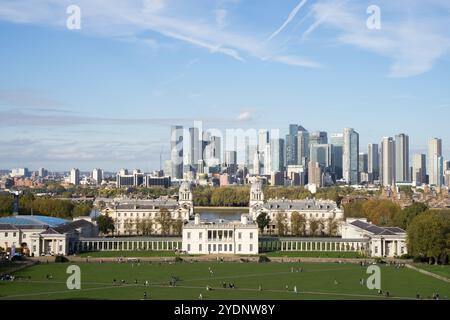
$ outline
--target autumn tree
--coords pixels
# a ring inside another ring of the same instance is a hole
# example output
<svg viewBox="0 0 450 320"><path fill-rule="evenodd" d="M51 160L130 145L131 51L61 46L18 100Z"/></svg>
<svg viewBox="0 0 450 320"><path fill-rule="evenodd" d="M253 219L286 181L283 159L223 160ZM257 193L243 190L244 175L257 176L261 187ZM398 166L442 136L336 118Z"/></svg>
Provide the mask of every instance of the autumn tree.
<svg viewBox="0 0 450 320"><path fill-rule="evenodd" d="M283 236L287 234L288 230L287 224L286 221L286 214L282 211L281 211L276 214L275 222L279 237L280 236Z"/></svg>
<svg viewBox="0 0 450 320"><path fill-rule="evenodd" d="M434 262L437 265L439 261L444 262L449 254L450 242L450 213L430 210L419 214L412 220L407 230L408 240L408 252L415 257L424 258L428 258L430 264Z"/></svg>
<svg viewBox="0 0 450 320"><path fill-rule="evenodd" d="M166 208L161 208L158 217L157 216L156 221L160 226L161 234L164 235L168 235L173 224L173 219L172 219L170 211Z"/></svg>
<svg viewBox="0 0 450 320"><path fill-rule="evenodd" d="M304 216L297 212L292 212L291 217L291 234L295 236L298 236L305 235L306 231L306 220Z"/></svg>

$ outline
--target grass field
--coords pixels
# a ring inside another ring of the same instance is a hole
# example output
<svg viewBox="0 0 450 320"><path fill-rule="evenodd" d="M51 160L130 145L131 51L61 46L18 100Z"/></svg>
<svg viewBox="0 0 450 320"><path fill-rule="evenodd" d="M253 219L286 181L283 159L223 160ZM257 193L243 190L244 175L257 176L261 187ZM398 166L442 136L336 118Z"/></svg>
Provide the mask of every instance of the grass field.
<svg viewBox="0 0 450 320"><path fill-rule="evenodd" d="M150 299L178 299L195 300L202 294L204 299L220 300L225 299L345 299L387 299L377 295L377 291L369 290L360 284L360 278L367 278L366 268L353 264L325 263L321 264L243 263L199 263L162 264L152 263L133 264L125 263L80 263L82 289L78 290L68 290L66 286L66 269L69 264L41 264L19 271L15 275L18 279L13 282L0 282L0 299L142 299L146 291ZM388 266L381 266L382 289L390 291L391 299L414 299L418 291L423 297L431 297L434 292L439 292L442 297L450 295L450 284L406 268L398 269ZM237 289L222 289L222 282L233 282ZM169 280L173 275L180 279L175 287L169 287ZM298 288L299 294L293 292L294 285ZM298 267L303 267L304 272L297 272ZM53 279L47 280L45 275L52 275ZM147 288L144 284L145 280L151 282ZM206 286L212 287L211 291L206 291ZM124 279L127 284L118 284ZM215 273L210 275L209 268ZM113 279L117 279L117 283L113 284Z"/></svg>
<svg viewBox="0 0 450 320"><path fill-rule="evenodd" d="M325 258L363 258L359 253L355 252L324 252L310 251L312 252L306 251L278 251L274 252L263 253L260 255L265 255L268 257L304 257Z"/></svg>
<svg viewBox="0 0 450 320"><path fill-rule="evenodd" d="M119 257L137 257L135 258L142 257L175 257L176 255L174 251L149 251L144 250L140 251L101 251L85 252L78 255L84 257L102 258Z"/></svg>
<svg viewBox="0 0 450 320"><path fill-rule="evenodd" d="M450 266L448 265L438 265L420 264L415 264L415 266L421 269L440 275L450 279Z"/></svg>

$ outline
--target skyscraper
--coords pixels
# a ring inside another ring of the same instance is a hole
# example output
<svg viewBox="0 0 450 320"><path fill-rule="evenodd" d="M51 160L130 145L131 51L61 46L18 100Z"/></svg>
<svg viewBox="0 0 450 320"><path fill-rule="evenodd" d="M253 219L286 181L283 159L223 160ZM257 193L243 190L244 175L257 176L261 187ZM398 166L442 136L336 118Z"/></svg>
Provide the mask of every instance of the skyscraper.
<svg viewBox="0 0 450 320"><path fill-rule="evenodd" d="M396 148L395 155L396 163L395 167L396 175L396 182L410 182L410 177L409 154L409 139L408 135L402 133L395 136L395 150Z"/></svg>
<svg viewBox="0 0 450 320"><path fill-rule="evenodd" d="M100 185L102 183L103 177L103 170L101 169L95 168L97 169L93 169L92 176L93 179L97 185Z"/></svg>
<svg viewBox="0 0 450 320"><path fill-rule="evenodd" d="M310 152L309 147L309 132L305 129L301 126L297 134L297 165L302 165L305 167L307 166L309 159Z"/></svg>
<svg viewBox="0 0 450 320"><path fill-rule="evenodd" d="M310 161L319 163L319 164L322 169L322 171L330 170L332 165L332 158L333 146L330 144L312 144L310 150Z"/></svg>
<svg viewBox="0 0 450 320"><path fill-rule="evenodd" d="M343 180L344 178L349 185L358 184L359 180L358 156L359 154L359 135L354 129L350 128L345 128L343 134L344 138L343 157Z"/></svg>
<svg viewBox="0 0 450 320"><path fill-rule="evenodd" d="M330 141L330 142L333 146L332 163L334 170L336 180L339 180L343 178L343 155L344 137L343 133L333 133L335 134L331 134Z"/></svg>
<svg viewBox="0 0 450 320"><path fill-rule="evenodd" d="M412 176L412 180L415 184L420 186L421 185L426 183L426 155L424 154L415 154L413 157Z"/></svg>
<svg viewBox="0 0 450 320"><path fill-rule="evenodd" d="M317 162L310 161L308 165L308 184L311 185L315 185L318 187L322 187L322 169L319 163Z"/></svg>
<svg viewBox="0 0 450 320"><path fill-rule="evenodd" d="M381 182L383 186L391 186L396 181L395 168L395 143L392 137L384 137L381 143Z"/></svg>
<svg viewBox="0 0 450 320"><path fill-rule="evenodd" d="M189 154L188 156L189 162L188 164L192 166L196 166L200 158L201 150L201 142L198 128L194 127L195 128L189 128Z"/></svg>
<svg viewBox="0 0 450 320"><path fill-rule="evenodd" d="M281 172L285 171L284 168L284 153L285 155L284 144L285 144L283 139L271 139L270 145L271 157L271 173L276 172Z"/></svg>
<svg viewBox="0 0 450 320"><path fill-rule="evenodd" d="M72 168L70 172L70 183L76 186L80 184L80 174L79 169L75 168Z"/></svg>
<svg viewBox="0 0 450 320"><path fill-rule="evenodd" d="M372 144L368 144L368 165L369 181L372 182L379 179L379 149L378 144L370 143Z"/></svg>
<svg viewBox="0 0 450 320"><path fill-rule="evenodd" d="M184 155L183 150L183 126L172 126L171 131L171 150L172 174L172 178L179 179L183 179L183 159Z"/></svg>
<svg viewBox="0 0 450 320"><path fill-rule="evenodd" d="M287 136L286 134L286 161L287 165L292 165L297 163L297 135L299 126L296 124L290 124L289 127L289 132Z"/></svg>
<svg viewBox="0 0 450 320"><path fill-rule="evenodd" d="M429 141L428 160L428 165L429 185L440 185L442 180L442 170L443 164L440 169L439 166L440 162L442 162L442 147L442 139L434 138Z"/></svg>
<svg viewBox="0 0 450 320"><path fill-rule="evenodd" d="M316 131L312 133L310 133L309 141L310 145L317 144L328 144L328 141L327 132L321 131Z"/></svg>
<svg viewBox="0 0 450 320"><path fill-rule="evenodd" d="M368 173L368 153L360 152L358 157L359 165L359 172L362 173Z"/></svg>

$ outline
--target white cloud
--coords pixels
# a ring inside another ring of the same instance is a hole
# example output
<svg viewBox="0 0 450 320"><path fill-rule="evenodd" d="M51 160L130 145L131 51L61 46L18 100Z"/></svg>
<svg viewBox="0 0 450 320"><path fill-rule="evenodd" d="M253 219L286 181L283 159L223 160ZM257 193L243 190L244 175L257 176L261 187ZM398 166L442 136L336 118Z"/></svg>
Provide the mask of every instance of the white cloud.
<svg viewBox="0 0 450 320"><path fill-rule="evenodd" d="M311 9L315 20L303 35L306 36L320 26L331 27L338 32L336 39L339 43L356 46L389 58L393 61L388 74L391 77L409 77L419 75L430 71L438 60L450 51L450 38L441 34L443 27L438 20L431 20L415 18L409 15L407 10L396 12L395 21L390 20L382 11L382 30L368 30L365 24L367 16L361 15L363 6L347 5L345 1L339 3L327 1L314 4ZM408 18L403 18L401 14L406 14ZM385 8L389 8L388 3Z"/></svg>
<svg viewBox="0 0 450 320"><path fill-rule="evenodd" d="M308 1L306 0L301 0L299 4L289 13L288 17L280 27L274 32L273 32L267 40L268 41L269 41L276 37L279 33L283 31L286 27L295 17L299 11L305 4Z"/></svg>
<svg viewBox="0 0 450 320"><path fill-rule="evenodd" d="M257 35L245 35L242 31L238 32L225 31L222 27L228 11L216 11L216 24L209 24L201 20L173 15L169 15L170 8L174 3L167 1L149 1L141 0L132 2L116 0L105 1L101 0L78 0L77 5L81 7L83 29L84 34L118 38L122 39L128 37L135 39L137 33L145 31L152 31L167 37L209 50L212 53L218 53L226 55L240 61L245 61L247 56L263 60L269 56L273 56L279 49L261 41ZM24 23L43 24L61 27L65 27L65 7L73 2L68 0L47 0L39 5L30 0L17 0L2 4L0 11L0 19L4 20ZM283 59L269 59L283 63ZM150 45L155 49L156 44L152 41Z"/></svg>
<svg viewBox="0 0 450 320"><path fill-rule="evenodd" d="M223 9L216 9L218 10L214 10L215 18L217 26L221 29L223 29L226 25L227 10Z"/></svg>
<svg viewBox="0 0 450 320"><path fill-rule="evenodd" d="M248 121L252 120L252 114L248 111L243 111L245 112L241 112L237 117L236 120L239 121Z"/></svg>

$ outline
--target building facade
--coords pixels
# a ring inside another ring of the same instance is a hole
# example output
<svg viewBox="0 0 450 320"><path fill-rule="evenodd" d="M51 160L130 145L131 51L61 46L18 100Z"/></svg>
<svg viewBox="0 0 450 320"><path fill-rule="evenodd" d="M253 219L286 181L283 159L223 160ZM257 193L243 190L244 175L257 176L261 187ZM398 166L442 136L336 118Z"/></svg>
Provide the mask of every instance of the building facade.
<svg viewBox="0 0 450 320"><path fill-rule="evenodd" d="M191 221L183 227L183 251L189 254L258 254L258 228L256 223L254 223L248 215L242 215L240 221L228 221L224 220L212 221L201 221L200 216L196 215L193 221Z"/></svg>

